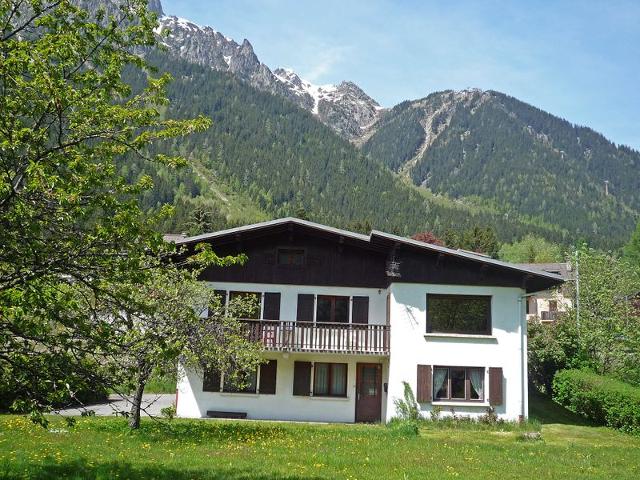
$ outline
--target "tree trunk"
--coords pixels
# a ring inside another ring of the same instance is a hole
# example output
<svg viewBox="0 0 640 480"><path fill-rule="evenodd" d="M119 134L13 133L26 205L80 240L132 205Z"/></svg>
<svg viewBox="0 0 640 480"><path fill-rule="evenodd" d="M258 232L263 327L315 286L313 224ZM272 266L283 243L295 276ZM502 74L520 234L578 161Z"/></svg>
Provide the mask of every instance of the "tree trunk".
<svg viewBox="0 0 640 480"><path fill-rule="evenodd" d="M129 420L129 427L132 429L137 429L140 427L141 411L141 406L144 389L150 375L151 369L144 361L138 361L138 374L136 390L131 401L132 403Z"/></svg>

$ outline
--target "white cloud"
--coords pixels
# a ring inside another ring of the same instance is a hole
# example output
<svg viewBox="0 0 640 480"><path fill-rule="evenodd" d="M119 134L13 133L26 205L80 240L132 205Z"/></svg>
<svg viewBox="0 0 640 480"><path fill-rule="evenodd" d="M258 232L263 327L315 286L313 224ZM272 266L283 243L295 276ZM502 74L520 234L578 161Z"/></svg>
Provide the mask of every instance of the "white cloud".
<svg viewBox="0 0 640 480"><path fill-rule="evenodd" d="M345 60L348 54L349 48L347 47L324 47L317 54L312 56L312 64L302 72L302 76L309 81L316 83L321 81L332 73L335 67Z"/></svg>

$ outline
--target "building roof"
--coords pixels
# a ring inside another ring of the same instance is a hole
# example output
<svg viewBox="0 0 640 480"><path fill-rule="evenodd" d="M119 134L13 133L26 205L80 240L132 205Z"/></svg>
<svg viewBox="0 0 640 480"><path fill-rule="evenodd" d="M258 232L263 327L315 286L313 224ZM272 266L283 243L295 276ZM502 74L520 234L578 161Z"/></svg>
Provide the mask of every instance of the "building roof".
<svg viewBox="0 0 640 480"><path fill-rule="evenodd" d="M525 263L515 264L529 269L536 270L561 276L565 281L574 280L574 272L571 268L571 264L564 262L559 263Z"/></svg>
<svg viewBox="0 0 640 480"><path fill-rule="evenodd" d="M196 243L228 239L233 240L247 233L259 233L277 228L297 226L351 240L363 246L380 247L406 246L421 250L458 258L462 260L474 262L516 272L527 276L544 280L551 286L561 284L564 280L563 275L526 264L515 264L494 259L482 254L440 246L376 230L366 235L328 226L313 222L292 217L287 217L190 237L175 240L176 245L192 245Z"/></svg>

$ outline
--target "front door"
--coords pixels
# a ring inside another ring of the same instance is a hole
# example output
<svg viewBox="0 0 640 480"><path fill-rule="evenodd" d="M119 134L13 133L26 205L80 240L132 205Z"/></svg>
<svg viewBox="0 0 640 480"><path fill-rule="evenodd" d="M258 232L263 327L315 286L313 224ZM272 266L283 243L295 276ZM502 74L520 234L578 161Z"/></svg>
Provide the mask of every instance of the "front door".
<svg viewBox="0 0 640 480"><path fill-rule="evenodd" d="M382 364L361 363L357 363L356 394L356 422L379 422L381 419L381 390L382 368Z"/></svg>

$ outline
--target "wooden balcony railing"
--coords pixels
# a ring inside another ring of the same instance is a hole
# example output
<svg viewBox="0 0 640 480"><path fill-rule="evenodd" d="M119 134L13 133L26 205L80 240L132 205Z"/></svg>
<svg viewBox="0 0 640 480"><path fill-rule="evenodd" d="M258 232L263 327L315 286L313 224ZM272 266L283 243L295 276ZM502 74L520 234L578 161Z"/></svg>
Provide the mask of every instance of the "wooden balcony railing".
<svg viewBox="0 0 640 480"><path fill-rule="evenodd" d="M339 353L380 355L389 355L389 326L385 325L365 324L321 323L285 321L255 320L245 319L241 321L246 325L248 337L254 341L261 341L266 350L277 351Z"/></svg>

